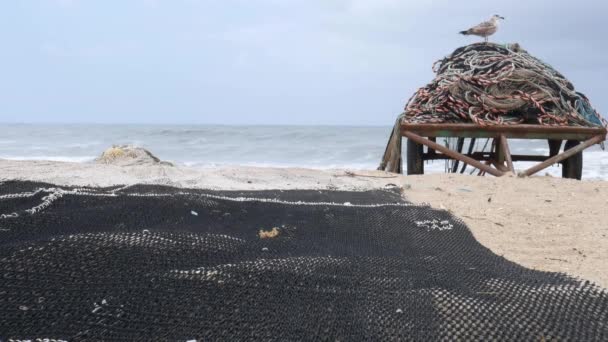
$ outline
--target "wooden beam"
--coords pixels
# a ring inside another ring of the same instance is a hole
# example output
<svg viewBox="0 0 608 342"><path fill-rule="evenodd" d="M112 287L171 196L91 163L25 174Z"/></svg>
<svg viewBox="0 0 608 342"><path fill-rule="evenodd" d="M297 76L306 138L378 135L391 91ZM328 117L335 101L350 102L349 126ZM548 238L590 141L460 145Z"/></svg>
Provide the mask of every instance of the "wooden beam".
<svg viewBox="0 0 608 342"><path fill-rule="evenodd" d="M521 161L534 161L541 162L546 160L551 157L539 155L512 155L512 162ZM464 155L480 161L490 160L495 158L495 154L487 152L484 153L480 152L476 152L471 154L462 154ZM435 154L431 156L427 153L424 154L424 160L441 160L452 159L449 156L441 154Z"/></svg>
<svg viewBox="0 0 608 342"><path fill-rule="evenodd" d="M560 162L578 153L591 146L599 143L605 140L605 135L598 135L594 137L583 142L583 143L569 149L548 159L543 162L536 165L521 173L521 175L526 176L530 176L552 165Z"/></svg>
<svg viewBox="0 0 608 342"><path fill-rule="evenodd" d="M598 135L603 133L606 134L607 132L606 128L602 127L585 127L557 126L524 124L514 125L494 125L482 126L474 124L453 124L449 123L443 124L416 124L402 123L401 127L409 131L422 130L439 130L462 131L468 131L473 130L503 133L515 132L532 133L564 133L587 134Z"/></svg>
<svg viewBox="0 0 608 342"><path fill-rule="evenodd" d="M504 157L506 161L508 170L512 172L515 172L514 168L512 158L510 151L510 150L506 136L502 133L500 136L500 143L499 145L502 150Z"/></svg>
<svg viewBox="0 0 608 342"><path fill-rule="evenodd" d="M582 141L601 134L606 135L608 131L603 127L581 127L559 126L535 125L528 124L516 125L494 125L482 126L474 124L440 123L442 124L417 124L401 122L401 132L409 131L422 136L435 137L466 137L489 138L499 138L500 134L504 134L507 138L540 139L578 140Z"/></svg>
<svg viewBox="0 0 608 342"><path fill-rule="evenodd" d="M414 133L407 131L402 132L402 134L409 139L413 140L417 143L425 145L434 150L441 152L446 155L463 162L488 173L498 177L504 175L504 173L496 169L482 163L476 160L466 156L460 153L453 151L448 148L422 137Z"/></svg>
<svg viewBox="0 0 608 342"><path fill-rule="evenodd" d="M483 170L479 170L478 175L479 176L485 176L485 172ZM490 160L486 160L484 164L489 166L490 165L492 164L492 161Z"/></svg>

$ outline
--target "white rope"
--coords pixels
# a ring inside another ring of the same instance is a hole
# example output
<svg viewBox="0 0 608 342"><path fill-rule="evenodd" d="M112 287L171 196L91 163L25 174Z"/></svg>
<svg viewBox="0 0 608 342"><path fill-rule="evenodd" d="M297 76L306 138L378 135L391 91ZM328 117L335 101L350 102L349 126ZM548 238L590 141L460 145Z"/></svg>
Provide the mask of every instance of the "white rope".
<svg viewBox="0 0 608 342"><path fill-rule="evenodd" d="M49 207L53 202L62 197L63 197L64 192L60 189L59 190L50 194L49 195L42 198L43 202L37 206L34 207L30 209L24 211L32 215L45 209Z"/></svg>
<svg viewBox="0 0 608 342"><path fill-rule="evenodd" d="M32 197L36 195L42 191L42 189L39 189L33 192L27 192L16 194L12 194L0 195L0 200L4 199L8 199L23 198Z"/></svg>
<svg viewBox="0 0 608 342"><path fill-rule="evenodd" d="M177 195L182 195L207 198L210 199L237 202L249 202L272 203L287 205L312 206L324 206L343 207L366 208L393 207L428 207L428 204L398 203L364 204L353 204L349 202L340 203L332 202L316 202L294 201L286 201L277 199L269 198L237 197L232 197L200 193L182 192L178 192L174 194L134 193L123 194L123 196L132 197L171 197ZM66 195L101 197L118 197L117 192L125 189L131 186L125 186L125 187L113 190L107 193L97 193L84 188L77 188L70 190L64 190L60 188L40 188L33 192L29 192L3 195L0 199L9 198L21 198L32 197L42 192L48 192L50 194L42 198L42 203L30 209L24 210L24 212L32 215L42 211L51 206L52 203ZM19 213L13 213L9 214L0 214L0 219L13 218L19 217Z"/></svg>

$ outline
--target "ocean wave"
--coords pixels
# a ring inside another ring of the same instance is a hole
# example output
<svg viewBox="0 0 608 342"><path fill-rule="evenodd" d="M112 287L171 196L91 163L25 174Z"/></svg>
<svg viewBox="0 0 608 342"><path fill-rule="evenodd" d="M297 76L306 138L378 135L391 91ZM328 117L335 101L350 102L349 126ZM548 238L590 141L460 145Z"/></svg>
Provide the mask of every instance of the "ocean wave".
<svg viewBox="0 0 608 342"><path fill-rule="evenodd" d="M93 142L81 143L71 143L64 145L68 148L87 148L103 145L103 142L101 141L91 141Z"/></svg>
<svg viewBox="0 0 608 342"><path fill-rule="evenodd" d="M201 169L214 169L221 168L244 167L275 168L299 168L319 170L340 169L367 170L375 170L379 165L367 163L336 163L324 164L298 163L261 162L245 162L241 163L219 162L208 162L186 161L184 162L176 162L177 165Z"/></svg>
<svg viewBox="0 0 608 342"><path fill-rule="evenodd" d="M204 169L244 166L255 167L329 169L375 170L378 166L385 148L390 127L270 126L203 126L199 125L179 126L116 125L112 126L89 125L48 127L43 125L9 126L0 140L0 158L15 160L40 160L70 162L90 162L112 145L130 144L148 149L161 159L173 162L177 165ZM608 179L608 155L596 146L584 152L584 179ZM546 141L510 140L512 154L536 154L548 155L548 145ZM445 173L445 161L425 162L425 173ZM558 164L540 173L561 176L561 169ZM521 171L529 165L516 163L516 168ZM478 148L483 147L483 141L479 141Z"/></svg>

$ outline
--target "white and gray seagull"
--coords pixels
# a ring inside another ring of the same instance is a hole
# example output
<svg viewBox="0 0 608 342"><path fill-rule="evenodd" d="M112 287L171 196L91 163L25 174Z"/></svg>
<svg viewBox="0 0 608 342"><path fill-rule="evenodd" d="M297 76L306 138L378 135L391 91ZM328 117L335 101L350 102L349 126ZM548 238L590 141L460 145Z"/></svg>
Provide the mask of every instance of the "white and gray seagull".
<svg viewBox="0 0 608 342"><path fill-rule="evenodd" d="M461 31L460 34L467 35L474 35L478 36L483 37L486 43L488 42L488 37L493 34L498 30L499 22L500 20L504 20L505 18L499 15L494 15L487 21L485 21L465 31Z"/></svg>

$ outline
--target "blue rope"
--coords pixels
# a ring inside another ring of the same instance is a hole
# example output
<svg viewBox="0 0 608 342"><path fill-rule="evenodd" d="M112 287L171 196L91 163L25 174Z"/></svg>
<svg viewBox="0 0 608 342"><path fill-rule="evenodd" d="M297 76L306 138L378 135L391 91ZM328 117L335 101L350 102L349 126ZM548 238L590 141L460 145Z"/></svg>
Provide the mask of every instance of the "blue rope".
<svg viewBox="0 0 608 342"><path fill-rule="evenodd" d="M602 122L598 116L597 112L592 108L587 99L577 93L577 100L575 101L575 105L578 113L588 122L594 125L603 126Z"/></svg>

